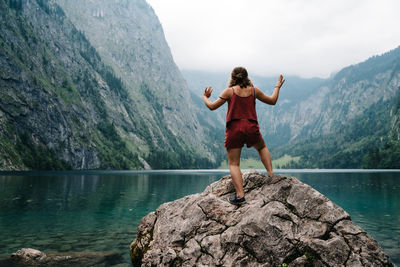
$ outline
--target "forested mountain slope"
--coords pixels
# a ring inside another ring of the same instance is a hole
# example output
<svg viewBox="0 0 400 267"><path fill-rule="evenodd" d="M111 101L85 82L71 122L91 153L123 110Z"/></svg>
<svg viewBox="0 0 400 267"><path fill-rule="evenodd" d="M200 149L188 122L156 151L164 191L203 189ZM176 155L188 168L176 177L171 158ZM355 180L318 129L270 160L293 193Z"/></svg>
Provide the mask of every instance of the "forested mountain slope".
<svg viewBox="0 0 400 267"><path fill-rule="evenodd" d="M381 55L373 57L362 63L348 67L339 72L326 86L324 93L316 104L311 96L306 103L299 103L293 111L301 116L292 117L292 121L309 121L303 124L300 133L302 137L275 151L277 156L287 153L294 156L301 156L302 160L296 164L292 164L288 167L337 168L400 168L400 162L398 110L400 91L400 47ZM303 107L309 105L309 112ZM388 153L389 149L393 153Z"/></svg>

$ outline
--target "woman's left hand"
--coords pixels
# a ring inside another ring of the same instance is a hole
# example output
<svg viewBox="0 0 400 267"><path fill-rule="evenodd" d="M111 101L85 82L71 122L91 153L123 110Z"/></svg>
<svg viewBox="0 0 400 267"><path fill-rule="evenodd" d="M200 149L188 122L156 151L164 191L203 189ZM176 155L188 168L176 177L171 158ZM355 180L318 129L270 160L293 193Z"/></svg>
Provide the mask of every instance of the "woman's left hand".
<svg viewBox="0 0 400 267"><path fill-rule="evenodd" d="M212 87L210 86L208 87L206 87L203 95L204 96L208 98L211 96L212 92Z"/></svg>
<svg viewBox="0 0 400 267"><path fill-rule="evenodd" d="M284 80L282 73L279 78L277 84L276 82L276 87L279 87L280 88L283 84L285 82L285 78Z"/></svg>

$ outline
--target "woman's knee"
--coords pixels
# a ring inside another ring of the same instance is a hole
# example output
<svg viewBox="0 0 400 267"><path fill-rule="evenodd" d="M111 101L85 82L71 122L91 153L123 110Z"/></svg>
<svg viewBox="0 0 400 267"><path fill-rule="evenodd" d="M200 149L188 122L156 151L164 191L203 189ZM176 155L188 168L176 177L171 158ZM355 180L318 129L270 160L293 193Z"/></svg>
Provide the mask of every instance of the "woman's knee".
<svg viewBox="0 0 400 267"><path fill-rule="evenodd" d="M228 161L229 168L230 167L240 167L240 161Z"/></svg>
<svg viewBox="0 0 400 267"><path fill-rule="evenodd" d="M232 149L227 149L228 161L229 166L239 166L240 164L240 160L241 148L236 148Z"/></svg>
<svg viewBox="0 0 400 267"><path fill-rule="evenodd" d="M252 146L259 152L261 152L262 149L267 147L266 146L264 139L261 137L258 142L254 145Z"/></svg>

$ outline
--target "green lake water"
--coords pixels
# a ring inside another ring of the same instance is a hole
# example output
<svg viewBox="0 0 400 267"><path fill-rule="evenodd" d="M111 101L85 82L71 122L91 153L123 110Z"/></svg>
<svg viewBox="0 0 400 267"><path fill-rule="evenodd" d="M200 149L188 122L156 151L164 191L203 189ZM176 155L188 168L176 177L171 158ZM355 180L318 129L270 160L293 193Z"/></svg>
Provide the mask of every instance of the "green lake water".
<svg viewBox="0 0 400 267"><path fill-rule="evenodd" d="M147 171L143 172L115 171L36 172L0 173L0 258L6 257L20 248L29 247L49 252L92 251L115 251L122 254L126 263L130 266L129 255L129 245L136 236L136 230L141 218L158 207L162 203L180 198L186 195L201 192L210 184L229 172L226 171ZM289 170L276 173L295 176L303 182L312 186L348 212L355 223L359 225L378 241L395 264L400 265L400 172L354 171L303 171Z"/></svg>

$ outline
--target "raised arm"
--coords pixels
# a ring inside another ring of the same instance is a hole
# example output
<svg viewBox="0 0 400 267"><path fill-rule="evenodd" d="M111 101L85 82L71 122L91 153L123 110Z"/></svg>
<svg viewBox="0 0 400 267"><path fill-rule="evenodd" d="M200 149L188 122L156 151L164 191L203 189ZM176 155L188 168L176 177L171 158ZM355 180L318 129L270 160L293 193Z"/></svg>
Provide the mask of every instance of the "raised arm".
<svg viewBox="0 0 400 267"><path fill-rule="evenodd" d="M231 90L226 89L222 92L220 97L212 103L209 99L212 93L212 87L207 87L204 92L203 95L203 100L205 104L210 110L214 110L219 108L222 105L232 96L230 93Z"/></svg>
<svg viewBox="0 0 400 267"><path fill-rule="evenodd" d="M281 74L277 82L272 95L270 96L264 94L260 89L256 88L255 89L255 94L256 98L263 102L267 104L274 105L275 105L277 101L279 96L279 92L281 87L285 81L285 80Z"/></svg>

